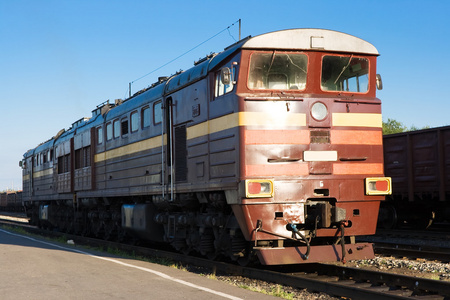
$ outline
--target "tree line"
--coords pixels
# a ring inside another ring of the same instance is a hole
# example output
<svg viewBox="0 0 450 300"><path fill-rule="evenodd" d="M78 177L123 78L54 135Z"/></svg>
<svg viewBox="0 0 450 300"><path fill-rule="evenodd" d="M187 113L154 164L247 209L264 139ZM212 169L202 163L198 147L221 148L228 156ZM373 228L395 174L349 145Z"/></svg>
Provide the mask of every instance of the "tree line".
<svg viewBox="0 0 450 300"><path fill-rule="evenodd" d="M425 126L421 128L419 128L413 125L409 128L402 123L396 120L388 118L386 122L382 121L382 127L383 135L385 135L403 132L409 131L413 131L418 130L430 128L430 126Z"/></svg>

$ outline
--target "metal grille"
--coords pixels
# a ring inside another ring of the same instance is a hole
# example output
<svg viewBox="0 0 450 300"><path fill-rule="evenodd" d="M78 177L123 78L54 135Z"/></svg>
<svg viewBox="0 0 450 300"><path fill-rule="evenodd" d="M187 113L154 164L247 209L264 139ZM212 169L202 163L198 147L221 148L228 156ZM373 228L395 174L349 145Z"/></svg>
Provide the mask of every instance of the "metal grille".
<svg viewBox="0 0 450 300"><path fill-rule="evenodd" d="M323 144L330 143L330 132L328 131L311 131L310 139L310 143L315 144Z"/></svg>
<svg viewBox="0 0 450 300"><path fill-rule="evenodd" d="M186 126L182 126L175 128L175 181L178 182L187 180L187 161L186 138Z"/></svg>

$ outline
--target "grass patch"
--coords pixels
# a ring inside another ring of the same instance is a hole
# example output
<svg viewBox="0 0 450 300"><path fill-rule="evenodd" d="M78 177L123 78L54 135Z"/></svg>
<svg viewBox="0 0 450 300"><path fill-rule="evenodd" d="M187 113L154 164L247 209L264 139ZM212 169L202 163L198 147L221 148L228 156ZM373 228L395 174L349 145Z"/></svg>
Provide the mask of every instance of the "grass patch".
<svg viewBox="0 0 450 300"><path fill-rule="evenodd" d="M287 291L285 291L284 287L281 285L277 284L273 286L268 289L256 286L251 286L244 284L239 284L238 287L252 291L268 295L290 300L294 299L294 295L291 293Z"/></svg>

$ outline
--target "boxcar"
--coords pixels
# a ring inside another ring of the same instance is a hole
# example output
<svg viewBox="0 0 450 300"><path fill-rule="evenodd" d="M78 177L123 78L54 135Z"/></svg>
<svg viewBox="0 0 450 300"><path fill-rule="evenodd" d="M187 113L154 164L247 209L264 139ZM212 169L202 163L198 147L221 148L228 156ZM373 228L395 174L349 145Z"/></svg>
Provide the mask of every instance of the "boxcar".
<svg viewBox="0 0 450 300"><path fill-rule="evenodd" d="M7 191L0 193L0 210L4 211L17 212L23 211L22 195L22 191Z"/></svg>
<svg viewBox="0 0 450 300"><path fill-rule="evenodd" d="M429 226L434 222L449 222L450 216L450 126L420 130L388 135L384 136L384 149L385 173L393 179L393 193L383 205L380 215L380 225L389 228L399 225L416 226L424 228Z"/></svg>

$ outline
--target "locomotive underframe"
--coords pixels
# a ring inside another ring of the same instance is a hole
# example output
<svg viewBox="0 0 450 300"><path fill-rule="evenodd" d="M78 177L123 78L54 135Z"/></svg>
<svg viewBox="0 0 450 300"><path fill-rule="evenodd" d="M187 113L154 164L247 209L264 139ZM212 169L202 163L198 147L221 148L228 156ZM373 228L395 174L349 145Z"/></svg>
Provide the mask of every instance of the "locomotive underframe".
<svg viewBox="0 0 450 300"><path fill-rule="evenodd" d="M32 221L36 225L46 228L58 228L60 231L111 240L125 241L144 240L156 243L169 243L177 250L185 253L196 252L211 258L221 255L233 260L244 261L254 258L255 252L263 264L279 264L323 261L325 257L331 261L341 261L347 259L362 259L373 256L373 249L367 244L355 244L355 237L360 229L366 233L362 220L370 224L374 223L369 218L378 207L378 201L363 201L339 202L334 198L312 198L305 200L280 203L269 202L265 199L241 199L242 204L227 205L227 195L237 195L232 192L217 191L213 192L185 193L176 194L173 200L164 199L162 195L127 197L77 198L49 201L34 201L26 202L27 212ZM255 223L242 223L242 220L255 220Z"/></svg>

